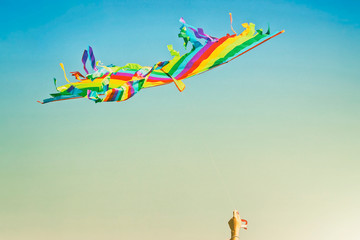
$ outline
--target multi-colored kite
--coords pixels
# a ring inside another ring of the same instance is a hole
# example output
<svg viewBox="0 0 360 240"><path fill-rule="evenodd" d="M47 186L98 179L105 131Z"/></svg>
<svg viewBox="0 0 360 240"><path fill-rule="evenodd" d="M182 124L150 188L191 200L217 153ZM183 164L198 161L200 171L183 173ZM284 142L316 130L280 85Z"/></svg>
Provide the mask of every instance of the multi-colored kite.
<svg viewBox="0 0 360 240"><path fill-rule="evenodd" d="M77 82L70 82L67 77L62 62L60 65L64 72L65 79L69 83L56 88L56 78L54 81L57 93L49 94L53 97L43 100L42 104L56 101L80 98L87 98L96 102L101 102L124 101L133 96L142 89L152 87L168 84L174 82L179 91L183 91L185 86L182 80L212 69L233 60L238 57L272 38L281 34L284 30L271 35L269 30L265 33L260 29L255 31L255 25L246 23L242 24L245 29L241 34L237 34L232 27L232 18L230 13L231 28L234 34L218 38L206 34L203 29L194 27L186 23L182 17L180 20L181 24L179 37L183 38L185 47L190 41L192 48L188 53L181 55L173 49L172 45L168 45L167 47L173 57L172 60L159 62L151 66L141 66L137 64L130 63L122 67L113 65L103 65L100 61L96 61L91 47L84 51L82 58L82 62L86 73L86 78L79 72L70 72L76 78ZM86 67L86 63L88 59L94 72L90 74Z"/></svg>

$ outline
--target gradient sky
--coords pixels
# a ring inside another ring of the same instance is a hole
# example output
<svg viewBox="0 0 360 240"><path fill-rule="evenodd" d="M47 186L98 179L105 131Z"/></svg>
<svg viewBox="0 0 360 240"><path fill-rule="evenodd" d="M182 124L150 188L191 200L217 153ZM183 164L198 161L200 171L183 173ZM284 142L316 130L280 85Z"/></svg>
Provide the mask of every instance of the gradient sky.
<svg viewBox="0 0 360 240"><path fill-rule="evenodd" d="M56 1L2 1L0 19L0 57L2 94L0 128L0 239L9 240L147 239L156 240L222 240L229 237L227 221L235 207L249 222L249 230L241 233L241 240L302 240L335 239L358 240L360 236L358 225L360 221L360 162L360 73L360 28L359 1L250 1L88 1ZM253 22L261 29L270 24L272 31L287 30L283 34L226 65L184 81L187 89L181 94L173 84L144 90L127 102L97 104L84 100L66 101L43 105L36 103L54 91L52 78L56 77L59 83L65 83L59 63L63 62L67 71L81 70L81 53L89 44L93 47L96 57L106 64L124 65L133 62L145 65L172 58L165 45L171 44L183 54L182 40L177 37L180 16L194 26L203 27L206 33L219 37L231 32L228 12L233 13L234 27L240 33L242 22Z"/></svg>

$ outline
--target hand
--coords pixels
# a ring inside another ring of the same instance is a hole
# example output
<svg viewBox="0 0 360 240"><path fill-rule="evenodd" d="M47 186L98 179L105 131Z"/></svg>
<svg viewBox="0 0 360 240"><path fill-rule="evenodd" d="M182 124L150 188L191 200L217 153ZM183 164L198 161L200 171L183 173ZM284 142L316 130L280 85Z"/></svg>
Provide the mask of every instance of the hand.
<svg viewBox="0 0 360 240"><path fill-rule="evenodd" d="M241 224L241 219L238 211L236 210L233 211L233 216L229 221L228 223L231 230L231 237L239 236L239 232L241 228L242 222Z"/></svg>

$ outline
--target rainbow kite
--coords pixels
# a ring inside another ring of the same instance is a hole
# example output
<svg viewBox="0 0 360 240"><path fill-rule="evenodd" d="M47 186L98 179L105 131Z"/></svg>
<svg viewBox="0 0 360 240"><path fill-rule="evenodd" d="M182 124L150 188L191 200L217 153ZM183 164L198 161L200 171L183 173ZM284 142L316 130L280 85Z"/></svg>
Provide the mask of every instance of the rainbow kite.
<svg viewBox="0 0 360 240"><path fill-rule="evenodd" d="M137 64L130 63L122 67L113 65L103 65L100 61L96 61L93 51L91 47L84 51L82 58L82 62L86 73L86 78L79 72L70 72L76 78L77 82L70 82L67 77L62 62L60 65L64 72L65 79L69 83L56 88L56 80L54 77L54 82L57 92L49 95L53 97L43 100L42 104L57 101L81 98L87 98L96 102L102 102L125 101L133 96L142 89L164 85L174 82L179 91L185 90L185 85L182 80L212 69L233 60L238 57L272 38L281 34L284 30L271 35L269 30L265 33L260 29L255 31L255 25L246 23L242 24L245 29L241 34L237 34L232 27L232 18L230 13L231 28L234 34L218 38L206 34L203 29L194 27L186 23L182 17L180 20L181 24L179 37L184 39L185 48L189 42L192 44L192 49L187 53L181 56L178 51L175 51L171 44L167 46L173 58L172 60L159 62L151 66L141 66ZM88 59L94 72L90 74L85 65Z"/></svg>

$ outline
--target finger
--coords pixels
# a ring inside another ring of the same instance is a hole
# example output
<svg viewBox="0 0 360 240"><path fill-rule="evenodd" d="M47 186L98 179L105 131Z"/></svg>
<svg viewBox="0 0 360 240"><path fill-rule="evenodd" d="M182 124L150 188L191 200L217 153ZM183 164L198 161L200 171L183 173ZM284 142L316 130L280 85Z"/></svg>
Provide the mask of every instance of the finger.
<svg viewBox="0 0 360 240"><path fill-rule="evenodd" d="M237 216L238 211L235 209L233 212L233 217L236 218Z"/></svg>

